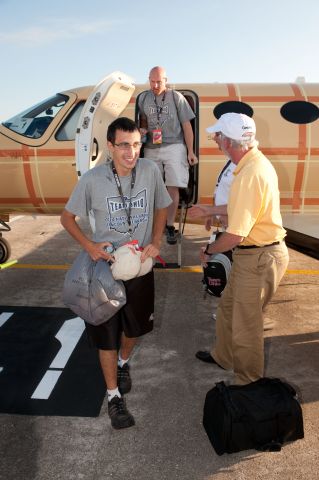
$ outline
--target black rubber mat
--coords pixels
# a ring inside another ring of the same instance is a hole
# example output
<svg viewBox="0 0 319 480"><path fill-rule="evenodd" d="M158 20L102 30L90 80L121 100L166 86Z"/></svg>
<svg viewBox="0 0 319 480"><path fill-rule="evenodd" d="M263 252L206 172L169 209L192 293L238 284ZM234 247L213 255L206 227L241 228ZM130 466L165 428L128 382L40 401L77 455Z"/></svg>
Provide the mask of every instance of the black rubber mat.
<svg viewBox="0 0 319 480"><path fill-rule="evenodd" d="M92 417L98 416L105 396L105 383L100 369L97 351L89 346L83 321L75 316L69 309L53 308L21 307L0 306L0 413L35 415L77 416Z"/></svg>

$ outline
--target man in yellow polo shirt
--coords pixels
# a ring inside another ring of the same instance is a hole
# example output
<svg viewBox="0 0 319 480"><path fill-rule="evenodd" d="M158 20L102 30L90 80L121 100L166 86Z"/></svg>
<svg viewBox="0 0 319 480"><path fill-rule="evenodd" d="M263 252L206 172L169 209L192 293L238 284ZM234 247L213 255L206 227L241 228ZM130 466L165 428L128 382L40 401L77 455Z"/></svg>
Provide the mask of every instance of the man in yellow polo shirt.
<svg viewBox="0 0 319 480"><path fill-rule="evenodd" d="M226 113L210 129L210 133L215 133L219 140L220 147L225 154L236 166L228 204L228 226L226 231L213 243L202 249L200 256L203 263L207 262L211 254L219 253L234 248L233 263L230 276L217 310L216 331L216 342L211 352L197 351L196 357L205 362L214 364L224 369L234 371L236 384L247 384L264 376L263 311L276 291L288 265L289 255L284 240L286 232L282 225L280 210L280 198L277 174L271 163L258 148L258 143L255 139L256 127L253 119L244 114Z"/></svg>

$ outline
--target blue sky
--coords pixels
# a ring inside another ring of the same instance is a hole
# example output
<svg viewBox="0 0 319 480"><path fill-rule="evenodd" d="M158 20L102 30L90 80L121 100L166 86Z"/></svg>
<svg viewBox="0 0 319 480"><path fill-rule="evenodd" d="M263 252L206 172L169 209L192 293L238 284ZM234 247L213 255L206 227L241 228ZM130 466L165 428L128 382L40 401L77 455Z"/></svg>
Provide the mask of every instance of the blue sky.
<svg viewBox="0 0 319 480"><path fill-rule="evenodd" d="M239 82L293 82L301 75L309 82L319 82L318 48L319 44L318 22L319 18L319 0L250 0L163 0L158 2L125 0L89 0L30 0L26 2L19 0L0 0L0 56L1 66L0 89L0 120L4 120L59 91L79 86L95 84L111 71L120 70L134 78L137 84L146 82L149 70L153 65L162 65L166 68L169 80L174 83Z"/></svg>

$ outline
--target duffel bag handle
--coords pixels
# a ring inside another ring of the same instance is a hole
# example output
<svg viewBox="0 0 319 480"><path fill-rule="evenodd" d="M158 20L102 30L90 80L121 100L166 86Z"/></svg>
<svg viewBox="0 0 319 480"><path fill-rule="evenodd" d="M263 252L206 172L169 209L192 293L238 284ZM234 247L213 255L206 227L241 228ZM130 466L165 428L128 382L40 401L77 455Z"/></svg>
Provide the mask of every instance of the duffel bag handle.
<svg viewBox="0 0 319 480"><path fill-rule="evenodd" d="M236 419L240 419L243 415L243 414L234 403L232 400L231 396L227 387L223 381L216 383L216 387L219 392L223 398L225 403L230 411L232 411L234 416Z"/></svg>

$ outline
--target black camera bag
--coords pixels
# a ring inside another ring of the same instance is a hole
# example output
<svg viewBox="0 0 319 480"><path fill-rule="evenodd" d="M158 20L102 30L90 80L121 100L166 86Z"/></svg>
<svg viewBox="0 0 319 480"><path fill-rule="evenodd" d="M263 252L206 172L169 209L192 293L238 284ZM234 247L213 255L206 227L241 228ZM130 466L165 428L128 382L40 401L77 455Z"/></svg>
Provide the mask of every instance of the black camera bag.
<svg viewBox="0 0 319 480"><path fill-rule="evenodd" d="M280 451L283 443L304 438L302 411L293 387L277 378L263 378L249 384L241 386L226 386L224 382L220 382L206 394L204 410L203 424L210 441L217 454L232 453L249 449L254 449L264 451Z"/></svg>

